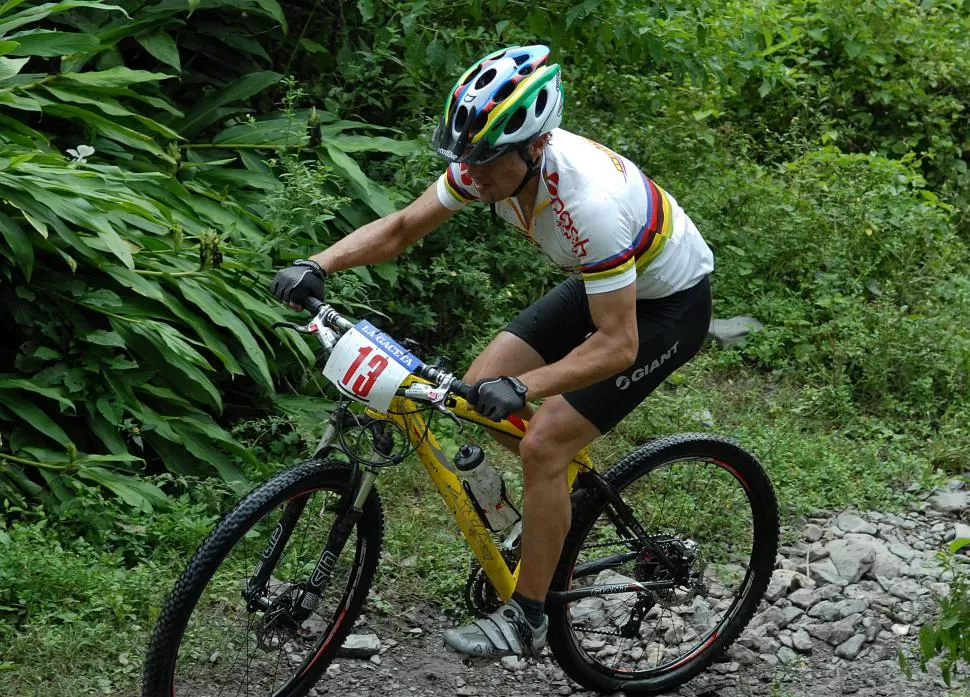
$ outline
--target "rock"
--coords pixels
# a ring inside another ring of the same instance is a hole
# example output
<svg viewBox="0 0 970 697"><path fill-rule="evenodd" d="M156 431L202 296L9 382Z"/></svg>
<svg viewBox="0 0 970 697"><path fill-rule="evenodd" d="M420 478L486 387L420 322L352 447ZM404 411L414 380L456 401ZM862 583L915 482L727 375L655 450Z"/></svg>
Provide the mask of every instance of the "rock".
<svg viewBox="0 0 970 697"><path fill-rule="evenodd" d="M857 540L842 539L831 542L827 545L830 555L830 560L838 575L850 584L855 584L870 570L875 559L875 551L872 544ZM817 566L823 565L826 560L822 560Z"/></svg>
<svg viewBox="0 0 970 697"><path fill-rule="evenodd" d="M784 624L779 624L780 627L788 626L791 623L804 614L804 613L799 607L789 606L782 610L785 619Z"/></svg>
<svg viewBox="0 0 970 697"><path fill-rule="evenodd" d="M970 539L970 525L958 522L954 524L953 532L953 537L950 539Z"/></svg>
<svg viewBox="0 0 970 697"><path fill-rule="evenodd" d="M918 597L923 589L922 586L911 578L898 578L890 582L887 591L890 595L903 600L909 600Z"/></svg>
<svg viewBox="0 0 970 697"><path fill-rule="evenodd" d="M743 665L754 665L757 661L757 654L749 649L741 645L733 644L726 652L726 656Z"/></svg>
<svg viewBox="0 0 970 697"><path fill-rule="evenodd" d="M811 638L808 633L804 629L800 629L793 634L792 639L793 649L801 653L812 653L812 643Z"/></svg>
<svg viewBox="0 0 970 697"><path fill-rule="evenodd" d="M837 527L846 533L858 533L875 534L878 530L877 526L865 520L856 514L849 512L843 512L834 520Z"/></svg>
<svg viewBox="0 0 970 697"><path fill-rule="evenodd" d="M907 562L911 561L916 556L916 552L909 546L900 542L894 542L889 544L889 551L896 556Z"/></svg>
<svg viewBox="0 0 970 697"><path fill-rule="evenodd" d="M760 658L771 667L778 665L779 659L776 655L770 654L765 653L760 655Z"/></svg>
<svg viewBox="0 0 970 697"><path fill-rule="evenodd" d="M970 493L958 490L956 491L946 491L937 493L930 497L928 503L932 509L945 513L958 513L970 507Z"/></svg>
<svg viewBox="0 0 970 697"><path fill-rule="evenodd" d="M725 320L712 319L709 329L709 336L715 339L723 346L732 346L742 341L749 333L763 330L763 324L755 318L748 316L736 316Z"/></svg>
<svg viewBox="0 0 970 697"><path fill-rule="evenodd" d="M808 576L818 583L829 584L840 586L848 585L849 581L841 574L831 558L826 558L810 564L808 568Z"/></svg>
<svg viewBox="0 0 970 697"><path fill-rule="evenodd" d="M765 598L769 603L773 603L788 594L788 592L804 588L811 588L815 586L815 582L808 577L796 571L780 569L774 571L765 594Z"/></svg>
<svg viewBox="0 0 970 697"><path fill-rule="evenodd" d="M910 630L910 625L897 624L893 624L891 628L892 633L898 636L905 636L909 634Z"/></svg>
<svg viewBox="0 0 970 697"><path fill-rule="evenodd" d="M815 542L822 539L824 532L823 528L818 525L809 523L802 530L803 538L809 542Z"/></svg>
<svg viewBox="0 0 970 697"><path fill-rule="evenodd" d="M513 672L518 672L524 670L528 665L528 661L524 658L517 656L504 656L501 660L502 666L507 670Z"/></svg>
<svg viewBox="0 0 970 697"><path fill-rule="evenodd" d="M775 606L771 606L764 611L755 616L751 621L749 625L749 629L754 630L766 624L770 623L774 624L777 628L781 628L787 624L786 616L783 610Z"/></svg>
<svg viewBox="0 0 970 697"><path fill-rule="evenodd" d="M812 606L816 595L814 591L806 588L802 588L791 593L788 598L794 606L798 607L805 610Z"/></svg>
<svg viewBox="0 0 970 697"><path fill-rule="evenodd" d="M729 673L737 673L740 669L740 664L735 661L733 662L714 664L711 669L715 672L724 674Z"/></svg>
<svg viewBox="0 0 970 697"><path fill-rule="evenodd" d="M847 660L852 660L856 658L861 650L866 640L865 635L861 634L857 634L837 646L835 650L836 655Z"/></svg>
<svg viewBox="0 0 970 697"><path fill-rule="evenodd" d="M857 599L849 600L839 603L839 608L840 618L844 618L856 613L863 613L869 608L869 601L864 598L859 598Z"/></svg>
<svg viewBox="0 0 970 697"><path fill-rule="evenodd" d="M795 663L798 659L798 654L790 648L784 647L778 650L777 658L783 663L788 664Z"/></svg>
<svg viewBox="0 0 970 697"><path fill-rule="evenodd" d="M822 601L811 607L807 613L810 617L820 619L825 622L834 622L843 617L840 611L839 603L828 601Z"/></svg>
<svg viewBox="0 0 970 697"><path fill-rule="evenodd" d="M368 658L379 653L381 649L381 641L375 634L350 634L337 652L338 656L358 658Z"/></svg>

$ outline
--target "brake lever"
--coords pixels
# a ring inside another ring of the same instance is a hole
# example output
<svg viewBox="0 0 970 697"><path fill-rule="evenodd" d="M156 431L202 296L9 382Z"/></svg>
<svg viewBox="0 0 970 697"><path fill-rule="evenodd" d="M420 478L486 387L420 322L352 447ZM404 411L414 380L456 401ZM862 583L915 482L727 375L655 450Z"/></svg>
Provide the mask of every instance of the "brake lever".
<svg viewBox="0 0 970 697"><path fill-rule="evenodd" d="M300 325L296 323L285 321L277 321L272 324L271 328L275 329L280 328L287 328L292 329L298 331L305 328L304 325Z"/></svg>

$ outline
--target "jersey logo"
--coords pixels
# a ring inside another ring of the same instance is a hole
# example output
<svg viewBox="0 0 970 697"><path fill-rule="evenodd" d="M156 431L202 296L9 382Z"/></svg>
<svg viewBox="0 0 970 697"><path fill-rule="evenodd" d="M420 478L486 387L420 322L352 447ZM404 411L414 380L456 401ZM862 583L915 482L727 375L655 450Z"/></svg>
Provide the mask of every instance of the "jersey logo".
<svg viewBox="0 0 970 697"><path fill-rule="evenodd" d="M556 171L546 177L546 186L550 193L552 208L556 215L555 221L557 228L565 239L570 242L573 254L580 258L587 256L586 246L589 242L589 238L584 238L575 225L571 214L566 208L565 202L558 195L559 176Z"/></svg>

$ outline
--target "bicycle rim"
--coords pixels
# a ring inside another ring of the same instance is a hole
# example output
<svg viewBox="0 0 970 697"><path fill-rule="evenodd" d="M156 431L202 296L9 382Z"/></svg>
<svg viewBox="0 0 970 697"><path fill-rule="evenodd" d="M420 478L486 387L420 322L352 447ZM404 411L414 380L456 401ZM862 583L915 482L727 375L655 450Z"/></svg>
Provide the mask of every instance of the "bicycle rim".
<svg viewBox="0 0 970 697"><path fill-rule="evenodd" d="M572 547L567 588L574 590L592 586L613 586L610 591L565 603L563 623L572 656L599 685L634 687L679 684L703 668L747 624L770 576L777 540L777 515L769 484L750 485L747 470L715 457L691 455L669 458L641 468L634 461L616 476L619 494L645 532L648 544L617 524L616 509L601 502L589 512L581 533L582 543ZM666 556L674 568L664 564L660 556ZM612 592L619 588L629 588L630 592Z"/></svg>
<svg viewBox="0 0 970 697"><path fill-rule="evenodd" d="M206 559L206 544L218 544L221 531L217 528L193 559L168 603L191 607L177 641L177 652L171 674L172 697L280 697L305 694L334 654L355 619L373 573L377 555L367 545L379 545L379 533L361 532L367 515L355 527L333 569L332 576L320 600L308 618L291 627L283 619L295 610L295 599L315 567L335 519L344 478L332 477L300 492L283 492L248 520L222 535L235 537L230 548L215 559ZM243 592L271 538L276 532L285 507L305 499L306 504L267 583L259 593L259 605L246 598Z"/></svg>

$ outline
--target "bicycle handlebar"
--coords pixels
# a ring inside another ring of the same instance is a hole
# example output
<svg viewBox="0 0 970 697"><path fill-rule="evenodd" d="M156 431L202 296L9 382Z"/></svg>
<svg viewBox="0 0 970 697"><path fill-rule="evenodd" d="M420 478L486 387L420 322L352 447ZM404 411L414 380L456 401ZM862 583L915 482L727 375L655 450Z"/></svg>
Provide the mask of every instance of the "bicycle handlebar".
<svg viewBox="0 0 970 697"><path fill-rule="evenodd" d="M303 304L304 308L308 311L325 326L341 335L355 325L318 298L308 297ZM413 373L438 385L443 379L450 378L451 382L449 390L455 393L466 400L470 400L472 386L450 375L447 371L431 366L422 363Z"/></svg>

